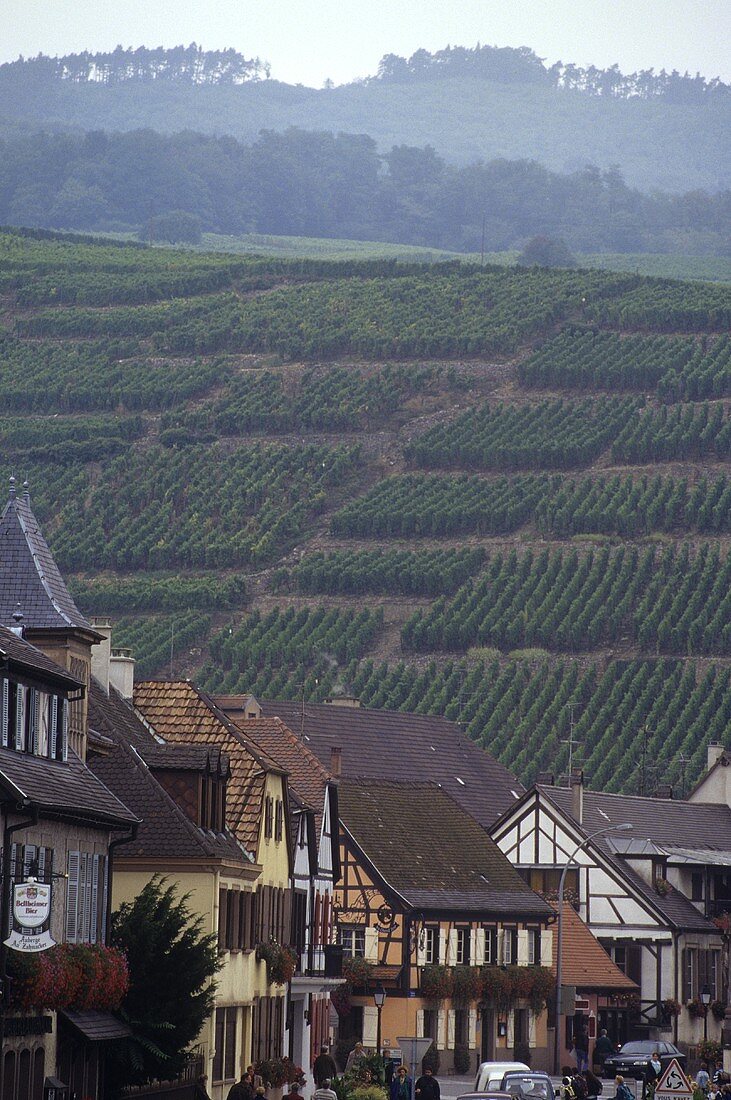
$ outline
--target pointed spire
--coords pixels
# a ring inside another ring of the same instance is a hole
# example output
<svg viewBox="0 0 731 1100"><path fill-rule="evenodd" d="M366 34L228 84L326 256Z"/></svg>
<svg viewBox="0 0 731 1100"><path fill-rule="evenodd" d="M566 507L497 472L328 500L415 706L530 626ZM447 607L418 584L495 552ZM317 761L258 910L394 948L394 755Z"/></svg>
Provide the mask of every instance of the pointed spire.
<svg viewBox="0 0 731 1100"><path fill-rule="evenodd" d="M14 475L11 475L9 481L10 485L9 492L9 496L10 500L14 500L16 495L15 485L16 481Z"/></svg>
<svg viewBox="0 0 731 1100"><path fill-rule="evenodd" d="M23 483L23 498L25 502L29 504L30 502L29 483L27 479Z"/></svg>

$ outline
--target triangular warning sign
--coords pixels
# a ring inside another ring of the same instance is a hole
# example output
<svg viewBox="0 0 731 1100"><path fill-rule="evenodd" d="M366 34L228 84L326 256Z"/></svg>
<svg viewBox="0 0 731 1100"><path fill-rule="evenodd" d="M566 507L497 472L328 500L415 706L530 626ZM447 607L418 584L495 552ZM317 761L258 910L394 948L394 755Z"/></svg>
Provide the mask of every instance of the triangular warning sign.
<svg viewBox="0 0 731 1100"><path fill-rule="evenodd" d="M677 1097L693 1095L692 1084L675 1057L669 1063L655 1086L655 1095L662 1094Z"/></svg>

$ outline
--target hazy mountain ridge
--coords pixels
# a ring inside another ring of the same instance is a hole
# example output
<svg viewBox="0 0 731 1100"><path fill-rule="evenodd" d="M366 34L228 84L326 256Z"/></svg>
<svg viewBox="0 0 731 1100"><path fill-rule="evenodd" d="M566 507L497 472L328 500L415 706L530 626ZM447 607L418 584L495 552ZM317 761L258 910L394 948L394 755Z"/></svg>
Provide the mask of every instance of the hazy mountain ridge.
<svg viewBox="0 0 731 1100"><path fill-rule="evenodd" d="M371 135L382 152L397 144L432 145L442 157L458 165L480 160L532 158L557 171L572 171L592 162L602 168L618 164L629 184L647 190L658 188L673 191L724 188L729 177L729 142L731 102L724 85L702 82L715 92L698 96L702 102L677 102L663 94L649 97L591 93L575 77L561 85L523 80L512 82L440 69L438 80L427 70L404 79L374 79L320 90L270 80L250 79L243 82L195 83L171 79L125 80L106 84L91 80L56 79L50 66L31 61L0 66L0 96L14 105L12 130L131 130L145 127L167 134L189 129L252 141L262 129L282 131L289 127ZM571 73L588 72L571 65L563 67Z"/></svg>

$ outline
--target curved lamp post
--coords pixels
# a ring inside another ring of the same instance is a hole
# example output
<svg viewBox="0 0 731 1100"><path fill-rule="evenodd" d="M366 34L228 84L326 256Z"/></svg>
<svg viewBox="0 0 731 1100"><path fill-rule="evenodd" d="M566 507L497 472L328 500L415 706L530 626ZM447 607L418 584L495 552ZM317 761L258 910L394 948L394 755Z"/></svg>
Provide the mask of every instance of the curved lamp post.
<svg viewBox="0 0 731 1100"><path fill-rule="evenodd" d="M554 1071L557 1076L560 1072L561 1026L560 1028L561 1011L562 956L563 936L563 895L566 876L568 870L578 853L582 850L596 837L615 832L632 830L632 823L623 823L618 825L610 825L593 832L584 839L574 850L563 867L559 883L558 896L557 949L556 980L555 1023L554 1060Z"/></svg>

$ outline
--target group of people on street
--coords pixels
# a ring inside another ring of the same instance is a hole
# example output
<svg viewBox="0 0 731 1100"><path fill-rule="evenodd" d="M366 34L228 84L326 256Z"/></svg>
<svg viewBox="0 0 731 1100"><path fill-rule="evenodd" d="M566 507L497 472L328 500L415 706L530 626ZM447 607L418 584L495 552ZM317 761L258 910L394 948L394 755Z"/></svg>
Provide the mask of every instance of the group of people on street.
<svg viewBox="0 0 731 1100"><path fill-rule="evenodd" d="M694 1100L704 1100L708 1098L712 1100L731 1100L731 1077L724 1069L722 1060L718 1060L714 1069L709 1069L707 1062L702 1062L700 1068L695 1076L694 1085Z"/></svg>

